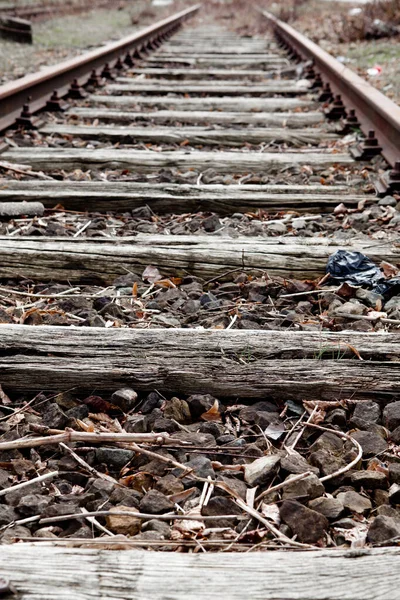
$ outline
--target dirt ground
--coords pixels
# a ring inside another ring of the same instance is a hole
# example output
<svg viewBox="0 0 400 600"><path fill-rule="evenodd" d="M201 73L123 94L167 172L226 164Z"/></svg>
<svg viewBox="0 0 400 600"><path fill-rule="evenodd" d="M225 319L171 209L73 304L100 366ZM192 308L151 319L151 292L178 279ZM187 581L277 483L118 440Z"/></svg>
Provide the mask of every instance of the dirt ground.
<svg viewBox="0 0 400 600"><path fill-rule="evenodd" d="M165 17L169 13L175 12L172 8L152 7L147 0L140 0L132 4L119 9L95 9L87 13L60 17L32 24L34 41L33 46L0 40L0 84L23 76L59 62L78 54L83 50L95 47L112 40L116 40Z"/></svg>

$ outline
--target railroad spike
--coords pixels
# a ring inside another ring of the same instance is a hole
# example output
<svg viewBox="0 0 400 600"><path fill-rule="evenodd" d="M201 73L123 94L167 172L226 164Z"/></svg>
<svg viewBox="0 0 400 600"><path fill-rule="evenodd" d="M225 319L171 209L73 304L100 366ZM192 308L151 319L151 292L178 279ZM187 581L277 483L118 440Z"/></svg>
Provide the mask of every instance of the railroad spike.
<svg viewBox="0 0 400 600"><path fill-rule="evenodd" d="M346 134L360 127L360 124L356 115L355 109L350 109L348 113L347 117L343 122L343 126L341 130L340 129L340 133L345 134Z"/></svg>
<svg viewBox="0 0 400 600"><path fill-rule="evenodd" d="M102 85L100 77L97 74L96 69L92 70L91 74L88 80L86 85L92 87L99 87Z"/></svg>
<svg viewBox="0 0 400 600"><path fill-rule="evenodd" d="M334 99L333 98L333 94L329 83L326 83L323 87L322 91L318 99L319 102L329 102Z"/></svg>
<svg viewBox="0 0 400 600"><path fill-rule="evenodd" d="M16 118L15 123L16 127L19 129L33 130L38 128L38 124L37 119L34 118L32 112L31 114L29 103L25 103L23 107L19 117Z"/></svg>
<svg viewBox="0 0 400 600"><path fill-rule="evenodd" d="M55 89L50 98L47 102L44 110L47 112L64 112L69 108L69 104L68 104L59 97L57 90L56 91Z"/></svg>
<svg viewBox="0 0 400 600"><path fill-rule="evenodd" d="M87 94L81 87L77 79L74 79L70 87L68 92L68 96L73 99L84 99L87 95Z"/></svg>
<svg viewBox="0 0 400 600"><path fill-rule="evenodd" d="M315 78L311 86L311 89L322 88L323 86L323 81L321 77L320 73L317 72L315 75Z"/></svg>
<svg viewBox="0 0 400 600"><path fill-rule="evenodd" d="M333 102L330 104L324 112L326 117L330 120L339 120L346 117L347 115L345 108L340 95L336 95Z"/></svg>
<svg viewBox="0 0 400 600"><path fill-rule="evenodd" d="M111 70L108 61L104 66L101 73L101 78L112 80L115 78Z"/></svg>
<svg viewBox="0 0 400 600"><path fill-rule="evenodd" d="M396 161L392 170L386 171L383 175L373 182L378 196L382 197L396 192L400 192L400 161Z"/></svg>
<svg viewBox="0 0 400 600"><path fill-rule="evenodd" d="M114 69L119 70L123 70L125 68L123 62L122 62L120 57L119 56L114 66Z"/></svg>
<svg viewBox="0 0 400 600"><path fill-rule="evenodd" d="M383 148L379 145L378 140L375 135L375 131L370 130L366 139L355 147L350 149L351 154L355 160L366 161L371 159L375 156L379 155Z"/></svg>
<svg viewBox="0 0 400 600"><path fill-rule="evenodd" d="M124 64L130 67L134 66L134 62L132 58L130 53L128 51L124 59Z"/></svg>

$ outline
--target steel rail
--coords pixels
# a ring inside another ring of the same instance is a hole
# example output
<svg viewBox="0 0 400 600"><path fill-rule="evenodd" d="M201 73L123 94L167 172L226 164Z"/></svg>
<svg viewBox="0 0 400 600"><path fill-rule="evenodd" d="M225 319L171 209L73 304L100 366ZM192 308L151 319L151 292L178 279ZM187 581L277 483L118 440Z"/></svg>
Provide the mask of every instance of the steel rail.
<svg viewBox="0 0 400 600"><path fill-rule="evenodd" d="M13 124L20 113L23 105L28 99L32 113L44 108L52 93L56 90L60 96L64 96L68 93L71 83L76 79L81 86L86 82L92 71L104 66L108 62L116 60L131 50L141 49L150 46L162 36L170 34L184 21L195 13L200 8L199 4L184 10L138 32L72 59L67 60L50 67L38 73L31 74L19 79L0 86L0 132Z"/></svg>
<svg viewBox="0 0 400 600"><path fill-rule="evenodd" d="M333 92L340 95L347 110L354 109L362 131L366 136L370 130L374 130L382 150L382 154L392 167L400 160L400 107L350 69L342 64L312 41L289 25L283 22L267 11L260 11L267 18L278 38L280 38L305 60L312 60L314 64L314 70L320 74L323 81L329 83Z"/></svg>

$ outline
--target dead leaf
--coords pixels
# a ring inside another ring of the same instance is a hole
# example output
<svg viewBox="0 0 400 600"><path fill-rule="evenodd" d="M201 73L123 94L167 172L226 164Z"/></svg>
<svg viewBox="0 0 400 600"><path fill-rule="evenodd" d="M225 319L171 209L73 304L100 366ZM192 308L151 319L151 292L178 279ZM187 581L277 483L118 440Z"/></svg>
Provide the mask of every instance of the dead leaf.
<svg viewBox="0 0 400 600"><path fill-rule="evenodd" d="M397 267L392 264L385 261L382 261L379 266L383 271L384 274L386 278L392 277L398 275L400 271Z"/></svg>
<svg viewBox="0 0 400 600"><path fill-rule="evenodd" d="M162 280L162 276L157 268L151 265L148 265L145 269L142 274L142 279L151 283Z"/></svg>
<svg viewBox="0 0 400 600"><path fill-rule="evenodd" d="M281 523L280 514L279 508L277 504L268 504L263 502L261 506L261 511L260 509L261 514L278 526L280 526Z"/></svg>
<svg viewBox="0 0 400 600"><path fill-rule="evenodd" d="M1 404L3 404L5 406L11 404L11 401L7 394L6 394L2 388L1 384L0 387L0 398Z"/></svg>
<svg viewBox="0 0 400 600"><path fill-rule="evenodd" d="M221 421L222 419L221 415L219 411L219 403L216 399L212 407L206 412L201 415L201 419L207 421Z"/></svg>

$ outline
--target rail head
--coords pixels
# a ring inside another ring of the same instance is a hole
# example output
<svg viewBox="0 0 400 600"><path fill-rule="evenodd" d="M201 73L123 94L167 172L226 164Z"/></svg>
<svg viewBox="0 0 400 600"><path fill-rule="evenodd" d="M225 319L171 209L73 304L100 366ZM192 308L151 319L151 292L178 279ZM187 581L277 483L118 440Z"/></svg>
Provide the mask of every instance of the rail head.
<svg viewBox="0 0 400 600"><path fill-rule="evenodd" d="M374 130L382 147L382 154L392 167L400 158L400 107L382 93L353 71L341 63L311 40L267 11L260 11L269 22L276 33L305 60L312 60L317 71L325 83L329 83L334 93L340 94L347 109L354 109L362 130L364 134L368 135L368 131Z"/></svg>
<svg viewBox="0 0 400 600"><path fill-rule="evenodd" d="M36 111L44 107L47 101L54 90L58 91L59 95L65 95L74 79L77 79L80 84L86 83L91 71L103 66L107 62L116 60L125 53L133 49L138 48L161 35L168 32L174 27L193 15L200 9L199 3L184 10L174 14L144 29L74 58L70 59L49 67L38 73L30 74L0 86L0 131L12 125L19 114L23 105L29 97L32 111Z"/></svg>

